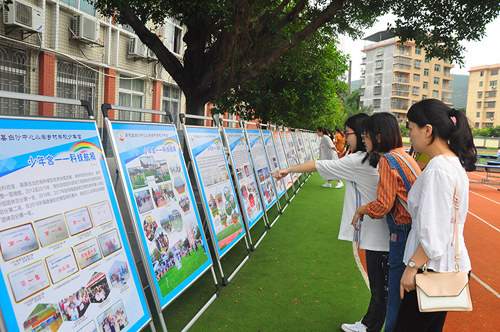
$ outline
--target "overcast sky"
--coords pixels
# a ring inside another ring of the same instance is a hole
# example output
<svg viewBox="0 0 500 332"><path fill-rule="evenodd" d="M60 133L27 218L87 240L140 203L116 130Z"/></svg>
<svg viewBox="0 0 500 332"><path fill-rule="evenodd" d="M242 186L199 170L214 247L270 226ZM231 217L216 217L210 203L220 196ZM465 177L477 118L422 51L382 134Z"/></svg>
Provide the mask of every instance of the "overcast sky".
<svg viewBox="0 0 500 332"><path fill-rule="evenodd" d="M468 70L472 67L495 64L500 63L500 16L497 19L486 26L486 36L479 42L467 42L461 43L466 47L465 56L465 67L461 68L457 65L451 70L451 74L468 75ZM348 37L341 38L341 47L345 54L350 54L352 62L352 80L359 80L361 73L361 51L364 47L365 41L361 39L359 40L353 40ZM366 31L363 37L368 36L380 31L386 30L388 22L394 23L394 16L390 15L385 15L371 28Z"/></svg>

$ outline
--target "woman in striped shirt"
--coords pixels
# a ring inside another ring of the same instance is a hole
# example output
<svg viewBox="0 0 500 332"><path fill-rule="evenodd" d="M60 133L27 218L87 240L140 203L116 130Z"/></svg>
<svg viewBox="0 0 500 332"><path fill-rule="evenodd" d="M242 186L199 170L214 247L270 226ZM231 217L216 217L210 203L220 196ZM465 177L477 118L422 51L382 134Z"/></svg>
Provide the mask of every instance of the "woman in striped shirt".
<svg viewBox="0 0 500 332"><path fill-rule="evenodd" d="M391 113L378 113L373 115L363 123L364 131L363 139L367 152L375 152L382 156L379 162L379 173L380 177L377 190L377 199L357 209L352 222L353 226L358 229L358 222L362 221L365 214L374 219L379 219L386 216L390 234L388 295L387 302L387 313L385 327L385 332L392 332L397 319L398 312L401 301L400 296L400 280L406 266L403 262L403 256L407 237L411 227L411 217L406 208L408 192L421 171L415 160L408 155L403 148L401 132L396 118Z"/></svg>

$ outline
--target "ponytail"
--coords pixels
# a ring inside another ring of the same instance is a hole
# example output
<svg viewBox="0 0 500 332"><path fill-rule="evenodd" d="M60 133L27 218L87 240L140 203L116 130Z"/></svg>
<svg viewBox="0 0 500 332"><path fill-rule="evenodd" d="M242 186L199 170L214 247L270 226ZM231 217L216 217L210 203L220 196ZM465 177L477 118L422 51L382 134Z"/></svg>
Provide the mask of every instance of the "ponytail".
<svg viewBox="0 0 500 332"><path fill-rule="evenodd" d="M450 108L440 100L434 99L427 99L414 104L409 110L407 114L408 120L413 122L421 128L428 124L432 125L433 129L432 134L431 143L438 137L443 140L448 142L450 149L458 156L461 163L466 171L474 171L477 158L477 151L473 141L472 133L469 126L469 122L465 114L453 108Z"/></svg>

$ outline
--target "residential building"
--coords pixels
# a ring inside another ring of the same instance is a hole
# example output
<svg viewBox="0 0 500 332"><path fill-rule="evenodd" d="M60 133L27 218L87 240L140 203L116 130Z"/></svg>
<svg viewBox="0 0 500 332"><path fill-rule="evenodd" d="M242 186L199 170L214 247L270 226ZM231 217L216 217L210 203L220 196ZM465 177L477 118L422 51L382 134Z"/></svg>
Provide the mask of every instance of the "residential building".
<svg viewBox="0 0 500 332"><path fill-rule="evenodd" d="M432 98L439 99L451 106L452 102L452 83L451 69L455 66L448 61L425 58L425 49L417 47L413 42L398 43L399 39L388 31L382 31L364 38L367 42L362 52L362 73L360 85L360 103L365 106L373 106L375 112L392 112L401 122L406 118L406 114L411 105L423 99Z"/></svg>
<svg viewBox="0 0 500 332"><path fill-rule="evenodd" d="M176 83L163 68L154 55L139 39L130 26L115 24L112 18L103 17L85 0L14 0L8 11L4 11L0 29L0 90L66 98L87 100L91 104L96 116L98 127L103 128L103 120L100 108L103 103L157 110L169 111L177 122L179 112L185 109L185 98ZM15 100L4 98L0 100L0 114L86 118L85 110L81 107ZM156 32L167 47L181 60L183 55L182 37L185 29L176 20L166 19L163 25L155 30L154 26L147 26ZM163 122L162 116L126 111L110 111L109 119Z"/></svg>
<svg viewBox="0 0 500 332"><path fill-rule="evenodd" d="M500 125L500 105L496 104L498 84L500 80L499 71L500 67L500 63L496 64L473 67L469 70L469 81L467 103L467 116L473 124L475 128L485 128Z"/></svg>

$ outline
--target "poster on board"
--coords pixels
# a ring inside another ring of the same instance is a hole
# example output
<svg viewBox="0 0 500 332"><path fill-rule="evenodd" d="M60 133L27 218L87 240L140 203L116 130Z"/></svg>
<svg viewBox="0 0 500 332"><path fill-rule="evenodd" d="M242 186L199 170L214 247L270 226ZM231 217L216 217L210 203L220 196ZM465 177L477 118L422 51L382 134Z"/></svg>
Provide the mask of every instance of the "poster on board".
<svg viewBox="0 0 500 332"><path fill-rule="evenodd" d="M185 126L186 140L190 149L197 177L199 181L201 189L203 202L210 219L210 226L215 244L215 249L219 258L221 257L245 235L245 231L240 213L240 209L232 181L229 175L227 162L224 154L224 150L218 129L214 128L193 127Z"/></svg>
<svg viewBox="0 0 500 332"><path fill-rule="evenodd" d="M264 144L268 159L271 173L279 169L279 164L277 154L274 146L271 132L268 130L262 130L264 140ZM272 175L271 177L274 182L277 193L280 199L286 190L283 178L282 180L276 180Z"/></svg>
<svg viewBox="0 0 500 332"><path fill-rule="evenodd" d="M151 276L157 299L163 308L209 268L212 264L201 222L176 131L174 125L137 123L109 122L113 145L126 189L129 204L132 208L135 217L136 227L147 261L145 263Z"/></svg>
<svg viewBox="0 0 500 332"><path fill-rule="evenodd" d="M282 131L280 131L280 136L283 147L287 162L290 167L297 165L297 163L295 160L294 155L295 157L293 145L291 146L289 141L288 140L286 132ZM294 183L298 180L299 173L291 173L291 176ZM290 138L291 140L291 135Z"/></svg>
<svg viewBox="0 0 500 332"><path fill-rule="evenodd" d="M302 140L299 132L295 131L291 133L294 144L296 148L297 158L300 164L304 163L305 161L305 152L302 144Z"/></svg>
<svg viewBox="0 0 500 332"><path fill-rule="evenodd" d="M225 131L231 157L236 173L237 184L244 207L247 222L250 229L263 215L263 209L260 202L257 184L248 152L248 148L244 136L243 129L231 129L227 128Z"/></svg>
<svg viewBox="0 0 500 332"><path fill-rule="evenodd" d="M304 142L305 158L306 162L312 160L312 158L310 146L309 139L310 139L309 134L308 132L301 132L300 135L302 135L303 141Z"/></svg>
<svg viewBox="0 0 500 332"><path fill-rule="evenodd" d="M0 203L2 207L0 218L0 306L8 331L96 331L105 332L113 326L116 331L137 331L149 322L150 315L137 273L110 180L95 122L46 119L0 117Z"/></svg>
<svg viewBox="0 0 500 332"><path fill-rule="evenodd" d="M270 167L268 163L263 140L259 129L246 129L251 151L251 153L258 176L258 180L263 197L266 211L277 201L275 190L273 184L273 178L270 173Z"/></svg>
<svg viewBox="0 0 500 332"><path fill-rule="evenodd" d="M290 131L286 131L285 134L289 149L289 153L292 161L291 162L294 166L300 164L300 162L297 153L297 148L291 132Z"/></svg>
<svg viewBox="0 0 500 332"><path fill-rule="evenodd" d="M284 149L284 146L280 137L280 132L278 131L272 131L272 135L274 143L274 145L276 149L276 155L278 159L280 169L287 168L288 168L288 162L286 157L286 153ZM291 187L292 187L293 182L292 181L292 176L293 175L289 174L283 178L285 185L286 190L287 190Z"/></svg>

